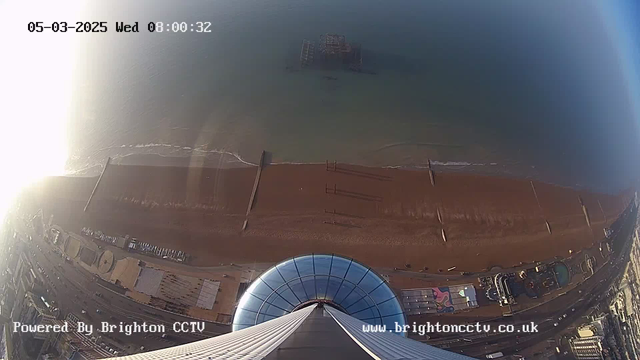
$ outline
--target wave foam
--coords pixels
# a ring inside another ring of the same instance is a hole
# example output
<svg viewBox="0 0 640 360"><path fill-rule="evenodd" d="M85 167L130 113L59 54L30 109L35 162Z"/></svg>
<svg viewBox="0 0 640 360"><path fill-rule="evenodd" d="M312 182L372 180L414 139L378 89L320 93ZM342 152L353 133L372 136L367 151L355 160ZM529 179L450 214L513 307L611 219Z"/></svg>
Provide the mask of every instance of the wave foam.
<svg viewBox="0 0 640 360"><path fill-rule="evenodd" d="M432 165L445 166L494 166L499 165L496 163L476 163L460 161L447 161L443 162L439 161L432 161L431 163Z"/></svg>
<svg viewBox="0 0 640 360"><path fill-rule="evenodd" d="M136 148L140 149L163 148L171 148L175 149L189 153L195 153L202 156L206 156L208 154L214 154L231 156L241 163L252 166L257 166L257 164L248 161L242 158L238 153L229 151L222 149L215 149L207 150L200 146L193 148L186 146L181 146L172 144L156 143L146 143L148 144L122 145L118 148ZM137 153L130 153L126 154L117 154L121 157L133 155L137 155ZM156 154L159 155L164 155L162 154Z"/></svg>
<svg viewBox="0 0 640 360"><path fill-rule="evenodd" d="M155 155L163 157L180 157L216 155L228 156L227 162L238 162L250 166L257 166L257 164L246 160L238 153L222 149L206 149L206 145L201 145L194 147L163 143L146 143L142 144L124 144L100 149L95 152L107 152L107 154L95 154L95 158L99 158L99 161L86 163L79 169L69 169L67 173L81 173L97 166L101 166L105 156L110 156L114 159L120 159L137 155ZM452 169L468 167L496 167L501 165L495 162L485 163L479 163L464 161L441 161L433 160L430 165L438 167L448 167ZM377 167L388 168L423 169L428 169L428 164L415 164L413 165L377 165ZM286 165L321 164L325 162L305 162L283 161L281 162L272 162L271 165ZM369 166L364 164L341 162L342 164L360 166ZM386 144L385 148L400 145L404 145L405 143Z"/></svg>

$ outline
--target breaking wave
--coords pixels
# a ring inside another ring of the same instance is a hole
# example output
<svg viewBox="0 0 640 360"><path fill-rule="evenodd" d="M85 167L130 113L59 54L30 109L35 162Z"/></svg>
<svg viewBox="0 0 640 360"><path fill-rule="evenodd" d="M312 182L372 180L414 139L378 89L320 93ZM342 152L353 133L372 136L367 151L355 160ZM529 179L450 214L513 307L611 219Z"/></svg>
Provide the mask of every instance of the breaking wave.
<svg viewBox="0 0 640 360"><path fill-rule="evenodd" d="M165 158L186 158L194 156L200 156L205 157L217 155L221 157L216 165L224 167L242 164L248 166L257 166L257 163L246 160L237 152L221 149L208 149L204 146L198 146L194 147L163 143L146 143L142 144L126 144L102 148L96 151L82 162L76 161L72 164L68 164L67 175L86 175L98 173L102 170L106 157L111 157L114 163L125 162L133 157L150 155ZM442 161L432 160L430 165L436 168L449 169L453 171L471 168L483 168L488 169L501 167L505 164L492 162ZM375 165L340 161L341 164L379 167L386 168L397 168L423 170L429 167L427 163L410 165L382 164ZM325 162L281 161L273 161L271 165L286 165L322 164ZM394 146L400 144L390 144Z"/></svg>

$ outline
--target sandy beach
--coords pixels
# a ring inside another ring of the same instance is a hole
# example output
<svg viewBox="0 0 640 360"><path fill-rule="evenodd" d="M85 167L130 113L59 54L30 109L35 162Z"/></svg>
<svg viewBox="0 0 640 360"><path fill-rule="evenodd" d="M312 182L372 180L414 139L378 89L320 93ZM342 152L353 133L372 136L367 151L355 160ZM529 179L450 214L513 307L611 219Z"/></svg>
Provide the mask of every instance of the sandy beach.
<svg viewBox="0 0 640 360"><path fill-rule="evenodd" d="M87 214L82 211L97 178L48 177L25 192L23 205L35 208L42 207L47 217L54 213L54 222L73 232L86 225L110 233L129 234L150 243L182 250L194 255L193 264L202 266L229 263L275 262L291 256L307 253L334 253L352 257L371 266L392 268L410 265L413 270L428 268L429 273L455 266L457 271L478 271L495 266L509 267L520 263L546 260L591 246L603 237L603 228L612 222L628 203L632 192L628 191L615 196L575 190L534 181L536 199L530 180L524 180L456 173L436 173L434 187L427 171L364 167L338 164L336 169L322 165L271 165L264 168L246 231L242 228L256 173L256 167L230 169L132 166L109 166ZM580 200L587 209L591 227L587 225ZM545 221L549 223L553 233L549 234ZM443 227L447 241L442 238Z"/></svg>

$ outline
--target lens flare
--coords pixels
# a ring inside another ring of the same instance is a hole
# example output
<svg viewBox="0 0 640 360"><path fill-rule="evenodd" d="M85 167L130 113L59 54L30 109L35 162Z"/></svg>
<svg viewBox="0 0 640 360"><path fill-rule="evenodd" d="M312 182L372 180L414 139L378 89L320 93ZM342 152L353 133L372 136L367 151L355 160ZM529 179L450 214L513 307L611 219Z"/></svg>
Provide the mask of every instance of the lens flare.
<svg viewBox="0 0 640 360"><path fill-rule="evenodd" d="M3 218L21 188L47 175L58 175L63 173L67 155L67 141L66 136L71 98L71 93L75 55L75 34L71 32L63 33L44 30L43 32L29 32L28 23L41 20L46 24L55 21L73 21L82 8L81 2L43 2L33 3L17 1L0 4L0 15L3 28L0 32L0 42L5 50L0 58L0 63L4 74L0 86L0 98L4 104L0 107L0 117L2 124L0 148L4 176L0 180L0 217ZM46 19L35 19L32 10L37 5L39 14L47 14Z"/></svg>

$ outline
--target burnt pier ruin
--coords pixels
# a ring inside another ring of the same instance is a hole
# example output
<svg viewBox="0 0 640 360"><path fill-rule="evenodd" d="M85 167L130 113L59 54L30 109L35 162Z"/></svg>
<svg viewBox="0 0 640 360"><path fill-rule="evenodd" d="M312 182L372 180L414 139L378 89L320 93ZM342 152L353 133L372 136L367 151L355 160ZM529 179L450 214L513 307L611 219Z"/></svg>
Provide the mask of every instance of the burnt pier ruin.
<svg viewBox="0 0 640 360"><path fill-rule="evenodd" d="M363 64L362 49L360 44L347 42L344 35L326 33L320 36L317 43L307 40L302 40L299 62L300 69L308 68L312 68L332 70L339 70L339 69L361 73L375 74L375 72L363 69Z"/></svg>

